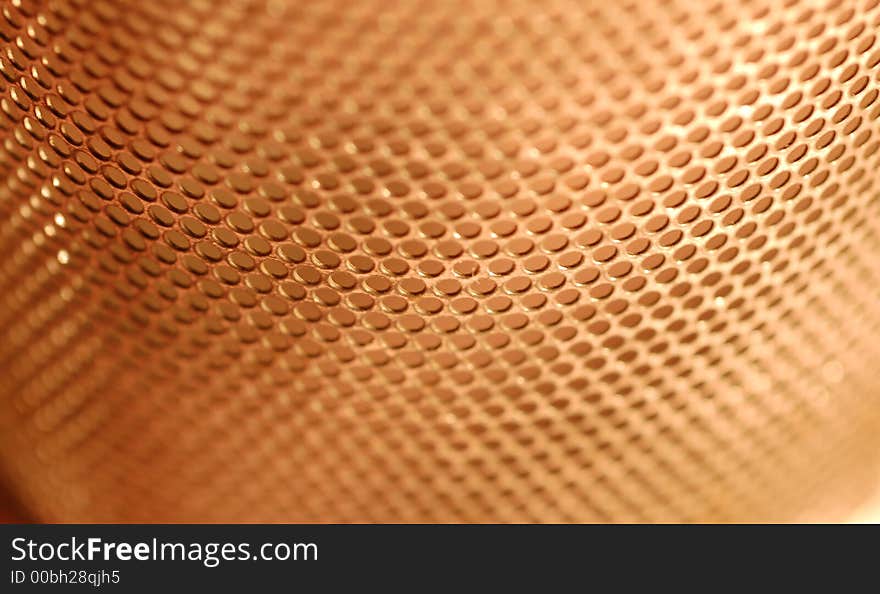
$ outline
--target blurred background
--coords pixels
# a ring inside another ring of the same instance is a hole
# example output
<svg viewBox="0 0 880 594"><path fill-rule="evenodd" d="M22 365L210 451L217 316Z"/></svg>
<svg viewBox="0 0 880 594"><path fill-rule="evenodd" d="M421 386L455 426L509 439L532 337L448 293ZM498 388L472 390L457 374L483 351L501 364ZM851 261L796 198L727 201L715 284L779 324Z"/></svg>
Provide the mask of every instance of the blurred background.
<svg viewBox="0 0 880 594"><path fill-rule="evenodd" d="M2 488L0 491L0 524L27 523L35 523L36 521L19 503L11 494L8 489ZM850 520L851 523L870 524L876 524L880 523L880 495L878 497L853 514Z"/></svg>

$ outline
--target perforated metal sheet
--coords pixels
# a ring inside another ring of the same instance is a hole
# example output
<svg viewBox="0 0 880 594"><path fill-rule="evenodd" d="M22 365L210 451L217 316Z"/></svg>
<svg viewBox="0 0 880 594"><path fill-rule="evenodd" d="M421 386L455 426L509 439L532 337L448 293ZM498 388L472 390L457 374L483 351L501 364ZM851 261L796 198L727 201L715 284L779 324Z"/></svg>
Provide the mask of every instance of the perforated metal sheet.
<svg viewBox="0 0 880 594"><path fill-rule="evenodd" d="M880 2L870 1L572 1L148 2L6 0L0 17L0 457L5 474L35 517L55 521L647 521L840 519L874 492L880 467L880 235L880 41Z"/></svg>

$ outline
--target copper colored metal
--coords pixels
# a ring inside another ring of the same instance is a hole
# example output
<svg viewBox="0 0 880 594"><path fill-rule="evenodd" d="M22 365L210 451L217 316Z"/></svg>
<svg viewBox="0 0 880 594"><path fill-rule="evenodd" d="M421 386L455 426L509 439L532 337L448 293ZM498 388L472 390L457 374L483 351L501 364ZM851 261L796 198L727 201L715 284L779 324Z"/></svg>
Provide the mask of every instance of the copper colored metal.
<svg viewBox="0 0 880 594"><path fill-rule="evenodd" d="M320 2L6 0L0 17L0 469L35 518L51 521L566 521L836 520L875 493L880 469L880 99L880 2L868 1L744 0Z"/></svg>

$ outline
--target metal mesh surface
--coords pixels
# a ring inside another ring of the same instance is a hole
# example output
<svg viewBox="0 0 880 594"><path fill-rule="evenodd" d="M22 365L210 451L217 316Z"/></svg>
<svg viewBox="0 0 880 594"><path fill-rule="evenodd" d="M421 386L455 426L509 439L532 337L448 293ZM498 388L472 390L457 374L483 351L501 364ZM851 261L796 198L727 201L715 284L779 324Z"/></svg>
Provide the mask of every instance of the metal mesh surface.
<svg viewBox="0 0 880 594"><path fill-rule="evenodd" d="M741 0L316 2L5 0L0 23L0 468L35 518L54 521L658 521L839 519L874 493L880 468L880 99L880 1Z"/></svg>

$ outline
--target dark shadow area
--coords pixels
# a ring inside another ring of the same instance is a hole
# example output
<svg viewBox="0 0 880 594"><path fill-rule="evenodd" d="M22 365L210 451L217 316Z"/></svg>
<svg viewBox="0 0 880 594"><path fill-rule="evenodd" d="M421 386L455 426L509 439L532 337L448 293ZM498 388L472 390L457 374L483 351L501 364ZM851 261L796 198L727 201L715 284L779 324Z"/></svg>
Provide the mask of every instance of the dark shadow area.
<svg viewBox="0 0 880 594"><path fill-rule="evenodd" d="M2 481L0 481L0 524L29 523L33 523L34 519L31 516L24 508Z"/></svg>

